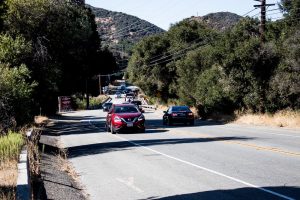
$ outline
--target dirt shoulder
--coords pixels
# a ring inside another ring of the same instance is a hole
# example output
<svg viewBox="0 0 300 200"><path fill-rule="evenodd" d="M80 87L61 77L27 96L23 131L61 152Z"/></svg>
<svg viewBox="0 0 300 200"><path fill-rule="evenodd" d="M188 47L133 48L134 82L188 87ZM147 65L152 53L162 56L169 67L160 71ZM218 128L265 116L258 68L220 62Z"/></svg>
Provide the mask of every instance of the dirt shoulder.
<svg viewBox="0 0 300 200"><path fill-rule="evenodd" d="M78 200L87 199L83 193L83 189L67 170L66 165L58 156L53 153L41 153L41 169L42 179L46 193L47 199L60 200L70 199L74 200Z"/></svg>
<svg viewBox="0 0 300 200"><path fill-rule="evenodd" d="M75 200L84 200L89 198L85 193L83 188L79 182L78 176L72 166L66 158L66 154L60 143L60 131L62 127L72 126L72 123L68 122L58 122L54 120L49 120L48 126L45 127L40 140L41 158L40 162L41 177L46 193L47 199L60 200L70 199Z"/></svg>

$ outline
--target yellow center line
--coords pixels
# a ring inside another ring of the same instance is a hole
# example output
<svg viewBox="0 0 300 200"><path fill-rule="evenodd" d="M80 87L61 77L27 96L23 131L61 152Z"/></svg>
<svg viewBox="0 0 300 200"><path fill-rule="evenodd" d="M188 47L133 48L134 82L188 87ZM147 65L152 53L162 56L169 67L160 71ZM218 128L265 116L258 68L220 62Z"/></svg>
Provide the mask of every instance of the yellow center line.
<svg viewBox="0 0 300 200"><path fill-rule="evenodd" d="M211 135L201 133L201 135L202 136L198 135L194 138L204 138L204 137L212 139L223 143L240 145L240 146L252 148L257 150L268 151L281 154L298 157L300 157L300 153L299 152L295 152L284 150L279 148L262 146L254 144L242 142L232 141L224 141L221 139L216 138L211 136ZM172 130L168 130L171 132L183 135L184 133L184 135L189 134L187 135L193 134L194 137L197 133L187 132L188 131Z"/></svg>

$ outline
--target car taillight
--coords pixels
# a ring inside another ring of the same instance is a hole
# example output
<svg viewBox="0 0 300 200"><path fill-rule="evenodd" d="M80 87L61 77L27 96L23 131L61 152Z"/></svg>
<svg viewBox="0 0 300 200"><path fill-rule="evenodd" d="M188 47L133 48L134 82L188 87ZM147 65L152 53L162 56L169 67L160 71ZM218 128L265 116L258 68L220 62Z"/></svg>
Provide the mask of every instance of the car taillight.
<svg viewBox="0 0 300 200"><path fill-rule="evenodd" d="M177 116L179 114L176 113L172 113L172 116Z"/></svg>
<svg viewBox="0 0 300 200"><path fill-rule="evenodd" d="M114 116L114 122L121 122L122 121L121 118L120 119L117 115L115 118Z"/></svg>
<svg viewBox="0 0 300 200"><path fill-rule="evenodd" d="M188 113L189 116L193 116L193 113Z"/></svg>

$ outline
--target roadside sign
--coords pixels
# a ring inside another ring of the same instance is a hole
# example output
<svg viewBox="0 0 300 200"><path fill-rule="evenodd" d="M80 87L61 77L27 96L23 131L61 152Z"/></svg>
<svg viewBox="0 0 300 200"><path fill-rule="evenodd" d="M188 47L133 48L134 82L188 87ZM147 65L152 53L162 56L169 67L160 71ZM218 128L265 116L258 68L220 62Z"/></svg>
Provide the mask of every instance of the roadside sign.
<svg viewBox="0 0 300 200"><path fill-rule="evenodd" d="M72 108L72 100L70 96L59 96L58 99L58 104L59 112L63 112L70 111L74 110Z"/></svg>

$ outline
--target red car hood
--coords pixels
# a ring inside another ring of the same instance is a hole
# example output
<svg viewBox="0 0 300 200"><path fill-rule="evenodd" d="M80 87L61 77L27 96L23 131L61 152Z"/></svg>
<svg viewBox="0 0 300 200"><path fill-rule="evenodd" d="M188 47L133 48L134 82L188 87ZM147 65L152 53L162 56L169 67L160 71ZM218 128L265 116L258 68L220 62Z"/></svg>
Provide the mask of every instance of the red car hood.
<svg viewBox="0 0 300 200"><path fill-rule="evenodd" d="M118 116L124 118L130 118L137 117L141 115L141 113L116 113L115 116Z"/></svg>

